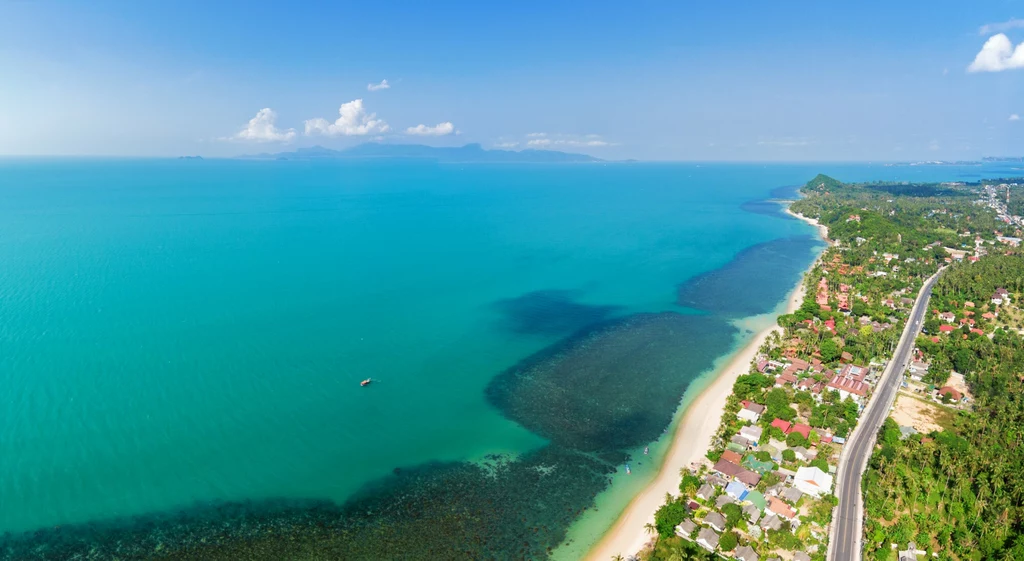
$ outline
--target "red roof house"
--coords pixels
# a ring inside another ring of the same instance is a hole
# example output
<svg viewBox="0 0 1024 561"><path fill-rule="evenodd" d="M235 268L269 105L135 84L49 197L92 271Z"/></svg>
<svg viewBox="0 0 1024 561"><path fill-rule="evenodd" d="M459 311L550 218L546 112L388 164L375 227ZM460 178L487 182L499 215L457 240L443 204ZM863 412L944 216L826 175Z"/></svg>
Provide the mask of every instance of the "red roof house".
<svg viewBox="0 0 1024 561"><path fill-rule="evenodd" d="M792 424L787 421L777 418L771 422L771 426L780 429L786 435L789 431Z"/></svg>

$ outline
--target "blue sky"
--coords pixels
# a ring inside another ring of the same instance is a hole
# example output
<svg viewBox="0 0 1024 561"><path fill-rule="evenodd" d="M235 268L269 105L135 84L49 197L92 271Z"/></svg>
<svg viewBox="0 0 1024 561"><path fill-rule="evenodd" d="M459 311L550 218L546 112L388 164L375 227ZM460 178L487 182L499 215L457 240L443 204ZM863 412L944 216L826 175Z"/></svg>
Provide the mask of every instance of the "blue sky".
<svg viewBox="0 0 1024 561"><path fill-rule="evenodd" d="M584 152L604 157L667 160L865 160L971 159L987 155L1024 155L1024 114L1024 49L1013 51L1024 39L1024 2L907 1L903 2L701 2L381 2L305 4L249 3L0 1L0 154L224 156L319 145L340 148L368 141L453 145L478 142L487 147L532 147ZM389 88L368 90L386 79Z"/></svg>

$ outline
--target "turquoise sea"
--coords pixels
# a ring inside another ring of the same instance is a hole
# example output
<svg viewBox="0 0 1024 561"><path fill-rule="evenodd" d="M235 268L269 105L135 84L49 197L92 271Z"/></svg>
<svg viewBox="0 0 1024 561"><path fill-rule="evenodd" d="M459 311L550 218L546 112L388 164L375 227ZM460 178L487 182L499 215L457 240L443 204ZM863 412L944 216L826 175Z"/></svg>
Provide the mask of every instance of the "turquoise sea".
<svg viewBox="0 0 1024 561"><path fill-rule="evenodd" d="M689 384L750 337L749 317L767 321L821 248L810 226L787 217L767 198L793 196L795 186L824 171L844 180L883 179L953 180L1020 173L1000 167L748 164L445 165L412 161L328 162L26 159L0 161L0 466L0 558L68 559L77 554L105 558L529 558L578 556L608 526L659 461L665 433Z"/></svg>

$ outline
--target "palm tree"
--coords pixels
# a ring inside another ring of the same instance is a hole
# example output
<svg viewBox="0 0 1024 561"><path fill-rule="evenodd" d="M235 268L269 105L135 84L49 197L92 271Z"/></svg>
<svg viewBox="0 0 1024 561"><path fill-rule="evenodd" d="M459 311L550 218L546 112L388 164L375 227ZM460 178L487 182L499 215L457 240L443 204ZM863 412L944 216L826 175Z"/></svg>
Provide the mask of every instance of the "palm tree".
<svg viewBox="0 0 1024 561"><path fill-rule="evenodd" d="M612 556L612 561L624 561L624 557L620 554L615 554L617 555Z"/></svg>

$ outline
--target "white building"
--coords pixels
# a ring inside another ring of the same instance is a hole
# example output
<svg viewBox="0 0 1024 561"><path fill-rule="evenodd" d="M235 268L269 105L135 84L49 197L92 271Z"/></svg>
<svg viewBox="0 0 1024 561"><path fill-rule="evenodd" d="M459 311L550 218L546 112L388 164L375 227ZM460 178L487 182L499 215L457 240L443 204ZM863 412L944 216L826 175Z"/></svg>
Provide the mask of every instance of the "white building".
<svg viewBox="0 0 1024 561"><path fill-rule="evenodd" d="M831 491L833 483L833 477L816 467L801 467L797 471L794 481L794 486L801 491L816 498Z"/></svg>

